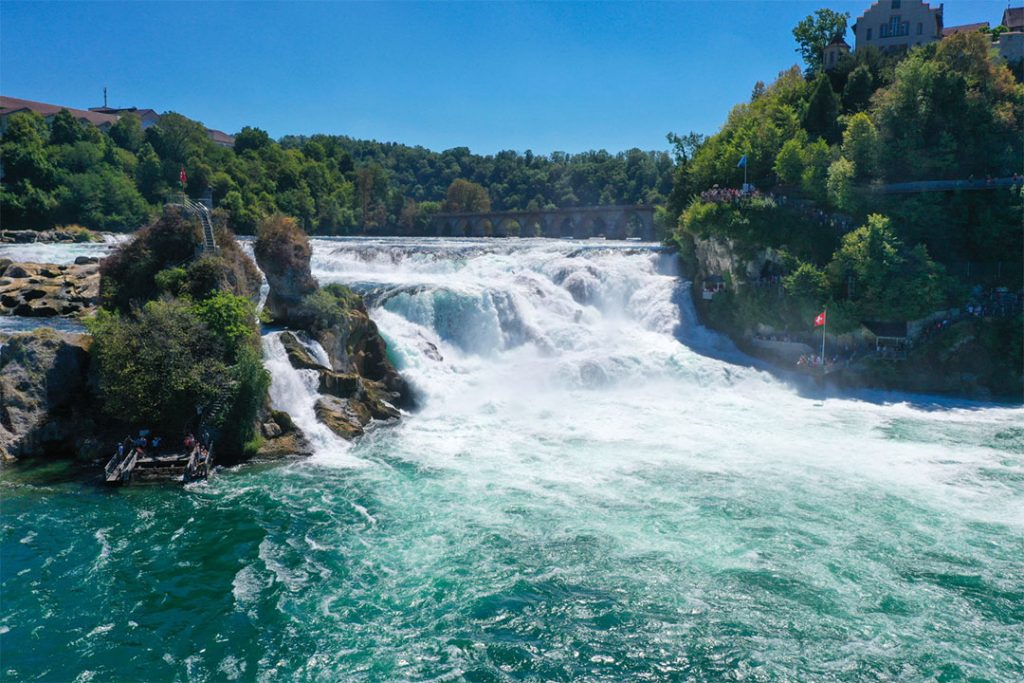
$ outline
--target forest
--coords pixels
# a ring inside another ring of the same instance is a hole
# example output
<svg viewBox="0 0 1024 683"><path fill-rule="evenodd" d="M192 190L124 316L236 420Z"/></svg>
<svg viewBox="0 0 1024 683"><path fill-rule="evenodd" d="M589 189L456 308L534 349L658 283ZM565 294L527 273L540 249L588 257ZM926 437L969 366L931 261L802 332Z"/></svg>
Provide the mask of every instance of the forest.
<svg viewBox="0 0 1024 683"><path fill-rule="evenodd" d="M833 70L824 70L808 35L816 32L818 47L846 31L845 16L824 10L807 18L794 33L806 61L804 70L794 66L768 85L757 82L748 101L734 107L719 132L707 138L674 136L677 164L667 210L675 223L674 239L684 254L693 254L695 239L728 238L745 254L769 247L777 251L778 273L787 297L758 303L765 296L755 288L725 297L718 307L726 327L742 325L745 317L771 318L779 327L801 329L826 305L839 329L856 327L862 319L908 320L968 300L973 286L1020 288L1022 279L1022 182L996 188L994 179L1021 178L1024 149L1024 86L994 51L987 33L962 33L912 50L887 54L867 47L845 56ZM980 190L886 193L888 184L946 179L994 183ZM745 170L752 190L740 192Z"/></svg>
<svg viewBox="0 0 1024 683"><path fill-rule="evenodd" d="M34 229L77 224L94 230L132 231L156 215L160 206L182 190L179 181L183 168L187 179L186 192L195 198L210 189L220 218L236 233L251 234L261 219L279 213L292 215L309 234L412 234L423 228L430 214L442 210L549 208L605 204L662 204L672 188L673 159L668 152L630 150L616 154L600 151L539 155L509 151L480 156L463 147L437 152L421 147L361 140L336 135L286 136L277 142L261 129L247 126L237 134L234 149L215 146L200 124L172 111L144 131L134 115L125 115L106 133L77 121L64 110L48 125L38 114L12 114L0 143L4 163L1 193L4 227ZM465 197L477 198L468 206Z"/></svg>

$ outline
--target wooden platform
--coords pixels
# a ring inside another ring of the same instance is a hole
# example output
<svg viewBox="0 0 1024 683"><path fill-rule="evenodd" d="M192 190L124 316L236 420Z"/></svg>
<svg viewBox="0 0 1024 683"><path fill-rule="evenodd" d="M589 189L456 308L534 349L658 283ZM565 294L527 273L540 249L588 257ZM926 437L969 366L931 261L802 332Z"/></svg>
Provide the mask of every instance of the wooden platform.
<svg viewBox="0 0 1024 683"><path fill-rule="evenodd" d="M112 484L122 484L134 481L152 481L156 480L190 482L207 478L212 467L213 448L211 443L206 461L202 463L198 447L191 452L181 451L162 451L158 453L140 453L135 449L123 457L115 454L107 464L104 472L106 482Z"/></svg>

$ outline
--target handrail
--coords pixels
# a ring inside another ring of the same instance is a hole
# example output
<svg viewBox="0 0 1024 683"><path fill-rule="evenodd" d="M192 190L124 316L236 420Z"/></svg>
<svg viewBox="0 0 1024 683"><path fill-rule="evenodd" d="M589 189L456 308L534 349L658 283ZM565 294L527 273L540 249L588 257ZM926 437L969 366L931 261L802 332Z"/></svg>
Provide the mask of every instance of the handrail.
<svg viewBox="0 0 1024 683"><path fill-rule="evenodd" d="M207 251L216 252L217 248L209 208L203 203L194 201L186 196L182 196L181 201L181 205L185 210L194 215L199 219L203 232L203 241L202 250Z"/></svg>

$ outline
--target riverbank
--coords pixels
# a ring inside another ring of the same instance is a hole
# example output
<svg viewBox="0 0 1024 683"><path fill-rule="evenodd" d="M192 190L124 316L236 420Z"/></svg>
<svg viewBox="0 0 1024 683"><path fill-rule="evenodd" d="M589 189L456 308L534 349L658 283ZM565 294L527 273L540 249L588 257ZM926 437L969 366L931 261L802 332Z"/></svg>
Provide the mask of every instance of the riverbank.
<svg viewBox="0 0 1024 683"><path fill-rule="evenodd" d="M1017 404L1024 403L1024 381L1020 360L1021 316L1002 319L968 316L927 336L897 353L877 352L869 335L862 333L830 336L826 340L825 369L800 360L820 355L821 336L805 334L793 337L783 332L776 332L762 320L745 316L743 312L757 309L736 304L735 297L723 292L709 300L703 297L703 287L691 287L692 302L702 325L729 338L741 351L767 364L783 377L805 376L825 386L843 390L878 390L947 396L959 399ZM719 307L733 307L726 315L714 310L716 297Z"/></svg>

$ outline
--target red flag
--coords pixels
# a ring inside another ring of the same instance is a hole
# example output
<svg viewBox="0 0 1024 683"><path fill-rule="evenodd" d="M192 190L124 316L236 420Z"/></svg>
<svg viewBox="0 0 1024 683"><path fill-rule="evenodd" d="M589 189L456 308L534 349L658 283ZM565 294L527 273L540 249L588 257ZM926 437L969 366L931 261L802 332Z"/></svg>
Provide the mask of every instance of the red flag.
<svg viewBox="0 0 1024 683"><path fill-rule="evenodd" d="M182 165L180 173L180 182L183 188L184 188L187 183L187 176L184 168Z"/></svg>
<svg viewBox="0 0 1024 683"><path fill-rule="evenodd" d="M824 326L826 321L826 312L823 311L815 318L814 323L814 327Z"/></svg>

